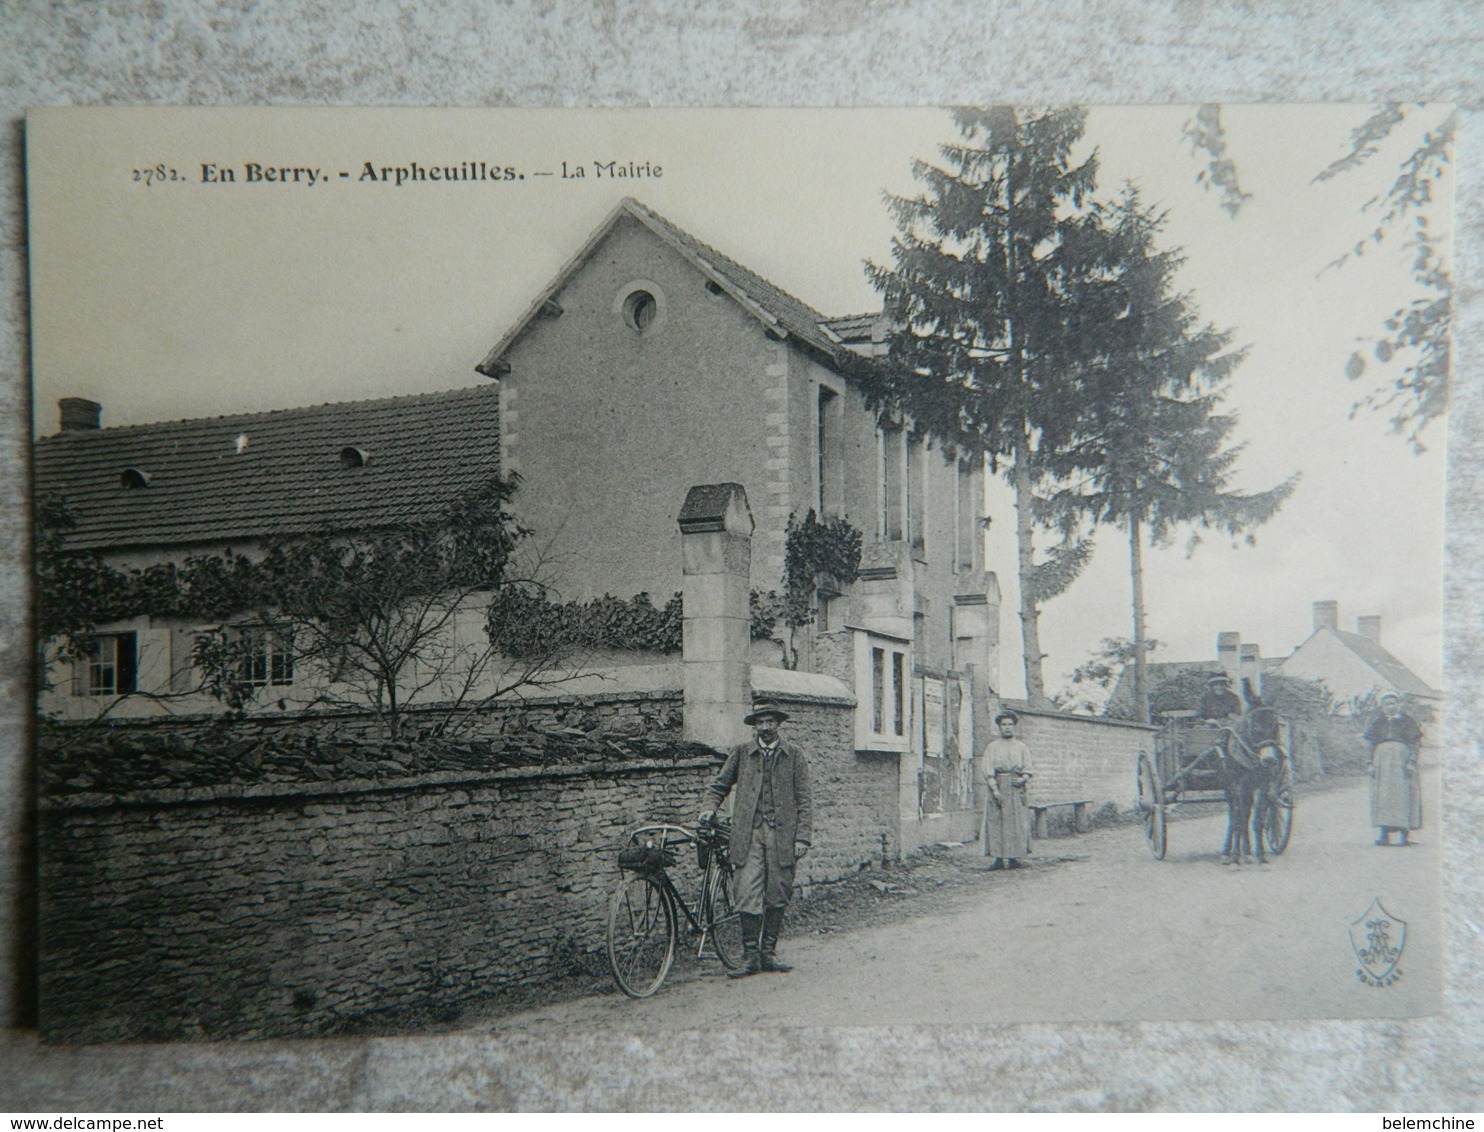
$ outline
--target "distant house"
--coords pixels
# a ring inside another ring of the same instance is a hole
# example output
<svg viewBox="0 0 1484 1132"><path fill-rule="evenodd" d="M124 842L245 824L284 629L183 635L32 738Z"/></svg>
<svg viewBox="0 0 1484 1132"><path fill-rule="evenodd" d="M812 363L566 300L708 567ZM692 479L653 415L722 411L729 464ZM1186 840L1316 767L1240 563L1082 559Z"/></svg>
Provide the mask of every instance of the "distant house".
<svg viewBox="0 0 1484 1132"><path fill-rule="evenodd" d="M1243 643L1239 632L1227 631L1218 634L1214 656L1206 660L1150 662L1147 666L1147 676L1151 697L1151 711L1156 716L1165 711L1195 709L1206 680L1218 672L1231 678L1233 690L1240 691L1243 678L1248 680L1256 693L1261 694L1263 676L1278 669L1282 659L1264 658L1257 643ZM1104 707L1104 714L1117 718L1132 719L1136 714L1132 666L1127 666L1120 674Z"/></svg>
<svg viewBox="0 0 1484 1132"><path fill-rule="evenodd" d="M1342 711L1349 704L1387 690L1430 703L1441 703L1443 693L1427 684L1380 644L1380 615L1359 616L1355 633L1338 630L1338 603L1334 601L1314 602L1314 628L1310 636L1287 657L1263 657L1257 644L1242 642L1239 632L1219 632L1215 655L1206 660L1154 662L1147 666L1153 713L1195 707L1202 682L1212 674L1223 673L1231 678L1234 690L1239 690L1243 679L1249 680L1254 691L1261 695L1263 678L1270 674L1323 683ZM1105 706L1104 713L1117 718L1134 718L1133 668L1127 667L1120 675Z"/></svg>
<svg viewBox="0 0 1484 1132"><path fill-rule="evenodd" d="M1357 617L1355 633L1338 629L1338 601L1316 601L1313 606L1313 631L1277 669L1285 676L1322 682L1342 706L1388 691L1433 704L1442 703L1443 693L1425 682L1381 644L1381 616L1373 615Z"/></svg>

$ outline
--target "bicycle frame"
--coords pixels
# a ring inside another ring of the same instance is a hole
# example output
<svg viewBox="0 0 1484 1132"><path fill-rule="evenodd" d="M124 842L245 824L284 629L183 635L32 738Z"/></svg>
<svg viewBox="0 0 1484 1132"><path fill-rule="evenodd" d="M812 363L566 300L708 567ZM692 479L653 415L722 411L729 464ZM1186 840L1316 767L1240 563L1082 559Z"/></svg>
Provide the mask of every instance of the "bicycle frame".
<svg viewBox="0 0 1484 1132"><path fill-rule="evenodd" d="M680 912L691 935L699 935L696 951L696 958L704 957L711 942L710 925L701 920L702 906L718 872L726 883L730 880L732 869L726 851L726 844L717 826L707 866L703 872L699 890L694 902L686 901L665 867L651 872L675 908ZM630 843L658 838L658 846L667 849L694 846L704 835L683 826L661 823L637 828L630 833ZM722 959L712 944L711 957Z"/></svg>

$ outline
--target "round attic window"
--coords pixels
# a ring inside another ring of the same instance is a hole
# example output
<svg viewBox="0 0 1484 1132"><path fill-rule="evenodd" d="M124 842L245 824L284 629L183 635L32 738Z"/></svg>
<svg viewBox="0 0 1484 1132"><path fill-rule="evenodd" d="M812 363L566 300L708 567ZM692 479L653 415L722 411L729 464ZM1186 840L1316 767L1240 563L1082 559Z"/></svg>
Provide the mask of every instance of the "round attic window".
<svg viewBox="0 0 1484 1132"><path fill-rule="evenodd" d="M624 304L624 319L630 327L641 332L647 330L653 323L658 313L658 303L654 295L644 290L636 290L627 297Z"/></svg>
<svg viewBox="0 0 1484 1132"><path fill-rule="evenodd" d="M665 295L656 284L646 279L634 279L620 290L615 300L613 308L622 318L626 326L637 333L644 334L658 330L664 321L667 305Z"/></svg>

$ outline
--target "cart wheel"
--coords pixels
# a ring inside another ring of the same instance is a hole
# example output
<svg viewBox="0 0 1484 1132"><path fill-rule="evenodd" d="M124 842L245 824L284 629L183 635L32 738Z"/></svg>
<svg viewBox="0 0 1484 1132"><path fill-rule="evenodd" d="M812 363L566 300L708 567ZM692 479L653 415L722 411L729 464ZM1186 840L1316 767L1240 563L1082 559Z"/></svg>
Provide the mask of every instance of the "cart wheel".
<svg viewBox="0 0 1484 1132"><path fill-rule="evenodd" d="M1155 859L1162 860L1166 856L1167 842L1166 815L1163 787L1153 762L1148 753L1141 750L1138 757L1137 771L1138 803L1144 822L1146 838L1151 852Z"/></svg>
<svg viewBox="0 0 1484 1132"><path fill-rule="evenodd" d="M1276 797L1267 802L1267 811L1263 825L1269 851L1274 855L1281 855L1288 846L1292 831L1294 803L1292 767L1284 748L1278 747L1282 768Z"/></svg>

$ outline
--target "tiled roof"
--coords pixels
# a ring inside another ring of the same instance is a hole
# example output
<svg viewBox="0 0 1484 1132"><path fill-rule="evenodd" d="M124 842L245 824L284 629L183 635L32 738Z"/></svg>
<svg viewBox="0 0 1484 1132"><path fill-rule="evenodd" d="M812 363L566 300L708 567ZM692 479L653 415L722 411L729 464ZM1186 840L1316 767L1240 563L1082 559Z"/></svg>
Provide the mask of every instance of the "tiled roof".
<svg viewBox="0 0 1484 1132"><path fill-rule="evenodd" d="M445 392L242 415L93 430L67 431L38 441L34 449L36 494L62 496L77 525L68 535L68 545L80 549L170 546L247 538L375 528L437 512L499 471L498 386L489 384ZM364 466L346 468L340 456L347 447L369 454ZM127 468L148 476L147 486L129 489L119 480Z"/></svg>
<svg viewBox="0 0 1484 1132"><path fill-rule="evenodd" d="M720 252L710 247L632 198L625 198L490 352L478 368L483 372L494 374L503 355L523 333L548 300L555 296L617 222L628 216L639 222L679 253L769 329L778 330L838 361L846 352L839 335L834 332L826 316Z"/></svg>
<svg viewBox="0 0 1484 1132"><path fill-rule="evenodd" d="M870 340L882 316L878 313L861 314L845 316L829 319L826 323L827 328L844 341Z"/></svg>
<svg viewBox="0 0 1484 1132"><path fill-rule="evenodd" d="M1360 634L1331 629L1329 631L1359 658L1375 671L1400 693L1436 698L1440 693L1425 682L1381 645L1370 638Z"/></svg>

